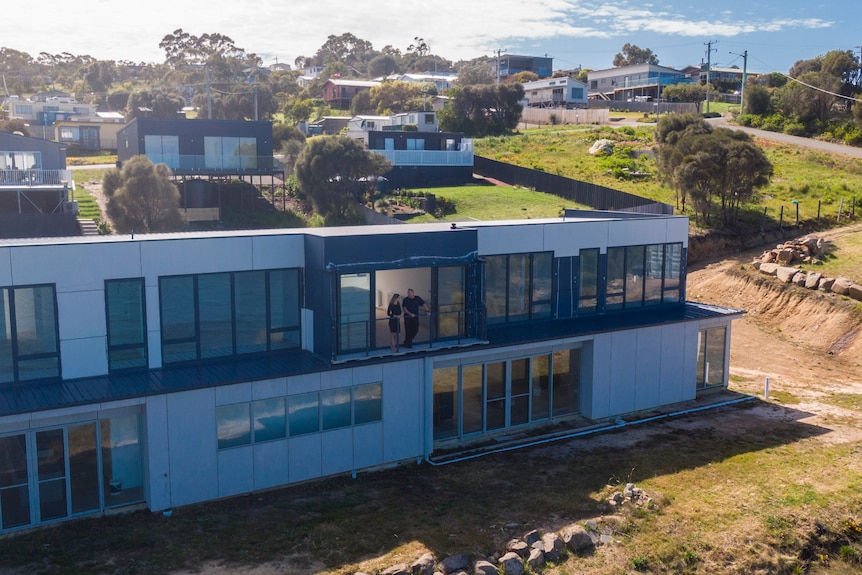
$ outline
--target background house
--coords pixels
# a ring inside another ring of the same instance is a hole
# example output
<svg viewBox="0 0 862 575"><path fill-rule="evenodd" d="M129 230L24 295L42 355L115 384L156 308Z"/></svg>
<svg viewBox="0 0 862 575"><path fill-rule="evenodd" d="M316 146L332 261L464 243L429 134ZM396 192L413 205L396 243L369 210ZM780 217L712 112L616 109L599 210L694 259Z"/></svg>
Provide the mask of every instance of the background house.
<svg viewBox="0 0 862 575"><path fill-rule="evenodd" d="M117 134L125 125L125 120L122 114L115 112L97 112L95 117L74 116L66 120L54 122L54 140L67 145L76 145L85 150L117 150Z"/></svg>
<svg viewBox="0 0 862 575"><path fill-rule="evenodd" d="M592 71L588 71L588 98L593 99L620 101L643 101L660 99L662 89L666 86L692 82L691 78L683 72L673 69L651 64L639 64L635 65Z"/></svg>
<svg viewBox="0 0 862 575"><path fill-rule="evenodd" d="M118 132L118 159L121 164L136 155L143 154L154 163L164 163L171 169L181 191L181 207L187 221L221 220L221 208L230 198L222 195L223 185L233 179L240 179L256 186L274 188L277 184L275 178L284 181L284 165L273 157L272 123L264 121L220 120L184 120L136 118Z"/></svg>
<svg viewBox="0 0 862 575"><path fill-rule="evenodd" d="M360 92L380 84L380 82L372 81L349 80L329 78L324 84L322 89L324 102L332 107L340 109L349 109L354 96Z"/></svg>
<svg viewBox="0 0 862 575"><path fill-rule="evenodd" d="M514 75L520 72L532 72L536 74L541 78L550 77L553 73L553 57L540 57L519 55L501 54L498 59L494 59L494 73L500 77L504 77ZM499 70L496 69L499 62Z"/></svg>
<svg viewBox="0 0 862 575"><path fill-rule="evenodd" d="M0 132L0 238L81 235L76 219L77 208L70 193L73 189L71 174L66 167L66 146L41 139Z"/></svg>
<svg viewBox="0 0 862 575"><path fill-rule="evenodd" d="M587 84L570 77L558 77L523 83L526 105L530 107L587 107Z"/></svg>

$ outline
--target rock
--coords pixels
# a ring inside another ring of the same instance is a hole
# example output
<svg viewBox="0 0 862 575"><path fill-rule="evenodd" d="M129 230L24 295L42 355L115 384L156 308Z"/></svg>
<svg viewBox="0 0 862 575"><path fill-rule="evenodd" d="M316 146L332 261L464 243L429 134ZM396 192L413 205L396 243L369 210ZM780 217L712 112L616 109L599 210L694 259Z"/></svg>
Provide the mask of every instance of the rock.
<svg viewBox="0 0 862 575"><path fill-rule="evenodd" d="M568 550L575 553L579 553L593 546L593 540L592 539L585 529L578 525L574 525L566 528L563 532L562 539Z"/></svg>
<svg viewBox="0 0 862 575"><path fill-rule="evenodd" d="M534 529L524 534L522 538L527 544L527 545L531 546L537 541L539 541L540 537L538 531Z"/></svg>
<svg viewBox="0 0 862 575"><path fill-rule="evenodd" d="M760 261L763 263L772 263L775 261L775 257L771 251L767 251L761 256Z"/></svg>
<svg viewBox="0 0 862 575"><path fill-rule="evenodd" d="M807 273L803 271L799 271L792 277L791 282L795 285L803 287L805 286L807 277Z"/></svg>
<svg viewBox="0 0 862 575"><path fill-rule="evenodd" d="M498 575L497 567L493 564L486 560L479 560L475 562L473 571L474 575Z"/></svg>
<svg viewBox="0 0 862 575"><path fill-rule="evenodd" d="M789 267L779 266L776 272L776 277L780 280L786 283L790 282L795 274L799 271L798 269Z"/></svg>
<svg viewBox="0 0 862 575"><path fill-rule="evenodd" d="M546 561L556 562L561 558L565 548L564 544L560 538L556 533L547 533L542 536L543 551L545 556Z"/></svg>
<svg viewBox="0 0 862 575"><path fill-rule="evenodd" d="M839 295L848 295L850 286L854 283L850 279L841 277L835 279L834 283L831 287L831 291Z"/></svg>
<svg viewBox="0 0 862 575"><path fill-rule="evenodd" d="M409 575L410 572L406 563L401 563L392 566L388 568L381 571L381 575Z"/></svg>
<svg viewBox="0 0 862 575"><path fill-rule="evenodd" d="M818 289L830 292L835 280L834 278L828 278L824 277L819 281Z"/></svg>
<svg viewBox="0 0 862 575"><path fill-rule="evenodd" d="M607 139L598 140L590 147L589 152L590 155L605 154L609 155L613 153L614 149L614 141Z"/></svg>
<svg viewBox="0 0 862 575"><path fill-rule="evenodd" d="M505 575L522 575L524 568L524 563L520 556L516 553L510 552L500 558L500 564L502 571Z"/></svg>
<svg viewBox="0 0 862 575"><path fill-rule="evenodd" d="M849 288L848 293L849 297L853 299L858 301L862 301L862 286L856 284L852 284Z"/></svg>
<svg viewBox="0 0 862 575"><path fill-rule="evenodd" d="M413 575L433 575L436 561L434 555L430 553L425 553L410 565L410 570Z"/></svg>
<svg viewBox="0 0 862 575"><path fill-rule="evenodd" d="M770 275L776 275L777 270L780 266L776 263L763 263L758 270L762 273Z"/></svg>
<svg viewBox="0 0 862 575"><path fill-rule="evenodd" d="M460 553L448 557L442 560L439 565L439 568L447 575L456 571L466 569L469 563L468 558L466 554Z"/></svg>
<svg viewBox="0 0 862 575"><path fill-rule="evenodd" d="M524 557L528 555L530 548L525 541L514 539L508 542L505 549L509 552L516 552L519 556Z"/></svg>
<svg viewBox="0 0 862 575"><path fill-rule="evenodd" d="M820 281L823 277L821 273L812 271L807 273L804 286L809 289L818 289Z"/></svg>
<svg viewBox="0 0 862 575"><path fill-rule="evenodd" d="M777 261L781 264L787 265L793 262L797 258L793 249L788 248L784 248L778 251L777 257Z"/></svg>
<svg viewBox="0 0 862 575"><path fill-rule="evenodd" d="M541 550L535 549L531 549L530 554L526 562L527 565L532 572L539 571L543 567L545 563L544 554Z"/></svg>

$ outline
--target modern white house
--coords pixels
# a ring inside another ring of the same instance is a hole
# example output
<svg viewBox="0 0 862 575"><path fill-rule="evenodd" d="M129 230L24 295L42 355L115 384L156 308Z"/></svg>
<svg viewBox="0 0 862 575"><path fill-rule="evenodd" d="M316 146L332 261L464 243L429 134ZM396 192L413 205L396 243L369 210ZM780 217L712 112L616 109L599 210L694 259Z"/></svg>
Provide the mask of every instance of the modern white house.
<svg viewBox="0 0 862 575"><path fill-rule="evenodd" d="M598 99L620 101L640 101L657 100L666 86L692 82L691 77L681 71L653 64L638 64L601 70L592 70L588 72L588 96L592 99Z"/></svg>
<svg viewBox="0 0 862 575"><path fill-rule="evenodd" d="M558 219L536 220L18 240L0 241L0 533L142 504L154 511L403 462L432 461L444 450L526 430L540 436L548 426L575 418L595 423L696 398L703 390L726 387L732 321L743 312L685 301L685 270L688 222L686 217L571 211ZM430 305L412 348L391 349L387 305L395 292L405 296L409 287Z"/></svg>
<svg viewBox="0 0 862 575"><path fill-rule="evenodd" d="M588 107L587 84L565 75L564 77L548 78L536 81L523 83L525 105L531 107Z"/></svg>

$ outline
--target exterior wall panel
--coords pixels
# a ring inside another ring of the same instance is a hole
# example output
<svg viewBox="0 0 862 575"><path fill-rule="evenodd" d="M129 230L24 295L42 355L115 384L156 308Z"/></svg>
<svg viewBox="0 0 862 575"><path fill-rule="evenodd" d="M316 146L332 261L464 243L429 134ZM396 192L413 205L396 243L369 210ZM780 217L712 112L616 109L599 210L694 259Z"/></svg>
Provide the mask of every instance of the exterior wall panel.
<svg viewBox="0 0 862 575"><path fill-rule="evenodd" d="M336 430L327 431L321 434L321 468L323 476L341 473L354 469L354 457L353 450L354 446L353 435L353 431L350 427Z"/></svg>
<svg viewBox="0 0 862 575"><path fill-rule="evenodd" d="M211 389L175 393L167 396L168 432L168 442L154 447L158 449L168 449L170 454L171 499L173 506L185 505L217 498L219 494L216 423L215 418L215 392L212 388Z"/></svg>
<svg viewBox="0 0 862 575"><path fill-rule="evenodd" d="M320 477L322 472L321 434L312 434L289 439L289 452L288 450L289 468L289 481L292 483Z"/></svg>
<svg viewBox="0 0 862 575"><path fill-rule="evenodd" d="M608 415L613 416L624 414L636 410L634 386L637 380L637 331L633 330L618 332L612 332L611 337L612 347L610 357L610 410Z"/></svg>
<svg viewBox="0 0 862 575"><path fill-rule="evenodd" d="M423 377L421 360L395 364L386 364L384 371L384 381L382 390L384 435L383 440L385 462L392 462L420 456L422 452L421 435L424 409L423 394Z"/></svg>
<svg viewBox="0 0 862 575"><path fill-rule="evenodd" d="M60 341L60 353L62 377L66 379L72 379L102 374L108 372L107 358L105 351L107 344L105 336Z"/></svg>
<svg viewBox="0 0 862 575"><path fill-rule="evenodd" d="M656 327L637 330L637 347L633 355L636 359L636 374L634 394L635 400L635 410L641 410L651 408L660 405L661 375L661 364L662 356L661 352L662 332L662 327Z"/></svg>
<svg viewBox="0 0 862 575"><path fill-rule="evenodd" d="M593 341L593 364L591 389L589 395L589 406L583 414L590 419L601 419L611 415L611 397L612 391L611 368L613 344L611 334L598 334Z"/></svg>
<svg viewBox="0 0 862 575"><path fill-rule="evenodd" d="M379 422L356 426L353 431L353 469L361 469L380 465L384 462L383 455L383 423Z"/></svg>
<svg viewBox="0 0 862 575"><path fill-rule="evenodd" d="M200 239L186 240L166 240L141 243L141 257L144 276L157 278L161 276L210 273L248 269L253 255L251 238L213 238L205 240ZM170 253L170 257L165 257L166 253Z"/></svg>
<svg viewBox="0 0 862 575"><path fill-rule="evenodd" d="M143 415L144 441L144 461L145 485L147 497L147 505L153 511L159 511L173 506L171 494L171 474L168 421L168 403L166 394L147 398L145 410Z"/></svg>
<svg viewBox="0 0 862 575"><path fill-rule="evenodd" d="M226 497L252 491L254 487L254 453L252 445L220 451L217 456L218 462L218 497Z"/></svg>
<svg viewBox="0 0 862 575"><path fill-rule="evenodd" d="M253 467L254 479L254 490L261 490L287 484L289 480L288 451L288 440L284 439L253 445L254 455Z"/></svg>
<svg viewBox="0 0 862 575"><path fill-rule="evenodd" d="M686 329L685 325L676 324L663 327L661 331L661 362L660 385L659 404L669 404L686 400L686 390L687 386L684 375L687 362L685 345L680 345L686 336Z"/></svg>
<svg viewBox="0 0 862 575"><path fill-rule="evenodd" d="M544 232L544 226L538 224L534 225L518 226L517 228L502 226L479 227L478 252L480 256L488 255L534 252L545 251Z"/></svg>

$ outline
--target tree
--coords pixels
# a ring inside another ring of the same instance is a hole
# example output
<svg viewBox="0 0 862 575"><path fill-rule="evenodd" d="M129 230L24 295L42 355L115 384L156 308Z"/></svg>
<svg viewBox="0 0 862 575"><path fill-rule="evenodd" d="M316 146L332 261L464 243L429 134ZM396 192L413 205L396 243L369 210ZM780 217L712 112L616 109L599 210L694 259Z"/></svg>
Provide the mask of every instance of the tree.
<svg viewBox="0 0 862 575"><path fill-rule="evenodd" d="M391 164L384 156L368 151L361 142L345 136L315 137L308 141L296 161L295 172L302 190L311 200L316 211L326 218L333 217L340 219L348 217L353 203L362 195L361 183L376 179L391 169Z"/></svg>
<svg viewBox="0 0 862 575"><path fill-rule="evenodd" d="M243 84L233 87L230 93L224 93L220 91L214 91L212 95L212 119L247 119L251 120L255 118L255 106L257 109L257 119L262 120L269 120L278 110L278 104L270 87L266 84L260 84L253 86ZM202 92L195 95L192 102L200 111L199 116L205 118L209 116L208 108L210 99Z"/></svg>
<svg viewBox="0 0 862 575"><path fill-rule="evenodd" d="M17 119L5 120L0 119L0 132L12 133L27 136L31 135L27 125L24 120Z"/></svg>
<svg viewBox="0 0 862 575"><path fill-rule="evenodd" d="M495 82L496 78L494 74L490 59L485 57L466 62L459 62L456 66L458 74L457 81L457 85L461 87L476 85L491 84Z"/></svg>
<svg viewBox="0 0 862 575"><path fill-rule="evenodd" d="M85 65L80 70L80 72L93 92L106 92L116 80L117 76L115 63L112 61L96 61Z"/></svg>
<svg viewBox="0 0 862 575"><path fill-rule="evenodd" d="M372 87L369 91L370 103L371 108L381 115L398 113L421 109L423 104L422 85L414 82L388 81Z"/></svg>
<svg viewBox="0 0 862 575"><path fill-rule="evenodd" d="M137 117L168 118L176 118L179 112L186 103L181 96L169 88L162 86L157 86L152 88L147 88L134 92L129 96L124 114L127 121Z"/></svg>
<svg viewBox="0 0 862 575"><path fill-rule="evenodd" d="M658 57L653 53L651 49L645 48L641 48L634 44L626 43L622 48L621 52L616 54L613 61L613 67L619 67L640 64L650 64L657 65L659 61Z"/></svg>
<svg viewBox="0 0 862 575"><path fill-rule="evenodd" d="M714 129L696 114L683 115L669 114L660 120L656 130L656 141L660 143L658 167L661 177L682 195L684 212L686 197L690 195L694 204L696 217L699 212L708 220L716 199L721 211L722 221L727 225L737 222L739 207L744 203L750 201L756 190L767 185L774 169L765 154L746 133L723 128Z"/></svg>
<svg viewBox="0 0 862 575"><path fill-rule="evenodd" d="M374 113L375 107L371 101L371 90L362 90L355 95L351 101L350 111L352 115L369 114Z"/></svg>
<svg viewBox="0 0 862 575"><path fill-rule="evenodd" d="M103 191L107 197L107 213L119 233L152 233L176 231L183 227L183 222L179 207L179 191L171 180L171 170L164 164L153 165L147 157L139 154L126 161L120 170L115 169L107 172L103 178Z"/></svg>
<svg viewBox="0 0 862 575"><path fill-rule="evenodd" d="M745 108L742 113L761 115L765 115L769 113L771 106L771 94L768 88L762 85L754 84L745 88Z"/></svg>
<svg viewBox="0 0 862 575"><path fill-rule="evenodd" d="M398 64L395 57L389 54L380 54L369 61L367 68L368 75L373 78L384 76L384 77L392 74L398 72Z"/></svg>
<svg viewBox="0 0 862 575"><path fill-rule="evenodd" d="M706 86L696 83L679 83L681 84L670 85L664 88L662 92L662 98L668 101L675 102L690 102L698 104L698 110L700 109L700 105L705 99L707 90Z"/></svg>
<svg viewBox="0 0 862 575"><path fill-rule="evenodd" d="M523 108L521 102L525 96L522 84L469 86L456 90L454 96L438 114L438 118L441 129L445 131L463 132L468 135L476 137L505 134L517 128Z"/></svg>
<svg viewBox="0 0 862 575"><path fill-rule="evenodd" d="M540 78L535 72L527 71L521 71L514 76L514 82L522 84L528 82L536 81Z"/></svg>

